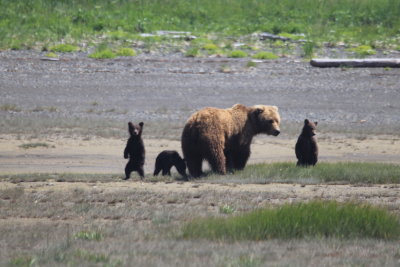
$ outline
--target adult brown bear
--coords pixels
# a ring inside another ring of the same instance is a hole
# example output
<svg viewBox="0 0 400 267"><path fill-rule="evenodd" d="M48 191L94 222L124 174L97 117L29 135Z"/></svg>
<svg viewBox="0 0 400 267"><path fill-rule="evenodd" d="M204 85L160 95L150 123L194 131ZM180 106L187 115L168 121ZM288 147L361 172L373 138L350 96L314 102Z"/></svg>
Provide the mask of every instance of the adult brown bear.
<svg viewBox="0 0 400 267"><path fill-rule="evenodd" d="M202 163L205 158L209 163L212 171L225 175L227 170L244 168L250 155L250 147L252 139L255 135L262 133L275 136L279 134L280 117L277 106L257 105L250 107L241 104L237 104L232 107L227 109L221 109L209 107L203 109L193 114L188 120L184 128L181 139L183 154L190 174L194 177L198 177L202 175Z"/></svg>

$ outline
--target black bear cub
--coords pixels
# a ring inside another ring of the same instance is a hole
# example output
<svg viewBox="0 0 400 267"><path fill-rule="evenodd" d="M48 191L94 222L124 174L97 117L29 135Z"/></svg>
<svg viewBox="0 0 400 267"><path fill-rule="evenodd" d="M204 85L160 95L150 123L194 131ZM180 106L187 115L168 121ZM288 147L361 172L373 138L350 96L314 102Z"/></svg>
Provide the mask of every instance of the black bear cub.
<svg viewBox="0 0 400 267"><path fill-rule="evenodd" d="M184 161L180 156L178 152L174 150L164 150L157 156L155 164L154 176L157 176L162 169L162 175L171 175L170 169L171 171L172 166L176 166L175 167L181 176L182 175L186 180L186 165Z"/></svg>
<svg viewBox="0 0 400 267"><path fill-rule="evenodd" d="M297 166L313 166L317 163L318 159L318 147L316 137L315 138L316 132L316 127L319 122L311 122L307 119L304 120L304 126L295 146L295 150L296 156L298 160L297 162Z"/></svg>
<svg viewBox="0 0 400 267"><path fill-rule="evenodd" d="M142 180L144 177L144 168L143 168L145 161L145 150L143 141L141 136L142 134L144 122L140 122L138 126L129 121L128 125L128 129L130 134L130 138L128 139L127 144L124 151L124 159L130 158L125 168L125 173L126 177L123 179L125 180L129 179L132 171L137 171Z"/></svg>

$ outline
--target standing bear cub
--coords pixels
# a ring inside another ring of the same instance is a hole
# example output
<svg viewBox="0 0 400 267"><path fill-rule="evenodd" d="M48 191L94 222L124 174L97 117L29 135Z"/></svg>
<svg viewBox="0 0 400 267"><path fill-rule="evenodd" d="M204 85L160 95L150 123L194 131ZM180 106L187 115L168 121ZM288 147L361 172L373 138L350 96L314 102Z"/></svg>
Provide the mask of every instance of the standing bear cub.
<svg viewBox="0 0 400 267"><path fill-rule="evenodd" d="M178 152L174 150L164 150L157 156L155 164L154 176L157 176L162 169L162 175L167 175L171 175L170 169L171 171L172 166L175 166L179 174L186 178L186 165L184 161L180 156Z"/></svg>
<svg viewBox="0 0 400 267"><path fill-rule="evenodd" d="M183 130L181 141L183 154L190 174L194 177L198 177L202 175L202 163L204 159L208 161L213 172L222 174L226 174L227 170L240 169L244 168L250 155L250 146L254 136L261 133L276 136L280 133L280 117L277 106L256 105L249 107L241 104L237 104L232 107L227 109L221 109L210 107L205 108L193 114L188 120Z"/></svg>
<svg viewBox="0 0 400 267"><path fill-rule="evenodd" d="M318 159L318 147L316 137L315 138L316 132L316 127L319 122L311 122L307 119L305 119L303 128L295 146L295 150L296 156L298 160L297 162L297 166L313 166L317 163Z"/></svg>
<svg viewBox="0 0 400 267"><path fill-rule="evenodd" d="M138 126L129 121L128 125L128 129L130 134L130 138L128 139L126 147L124 151L124 159L130 158L125 168L125 174L126 176L124 180L129 179L132 171L137 171L142 180L144 177L144 168L143 168L145 161L145 150L143 141L141 136L142 134L144 122L140 122Z"/></svg>

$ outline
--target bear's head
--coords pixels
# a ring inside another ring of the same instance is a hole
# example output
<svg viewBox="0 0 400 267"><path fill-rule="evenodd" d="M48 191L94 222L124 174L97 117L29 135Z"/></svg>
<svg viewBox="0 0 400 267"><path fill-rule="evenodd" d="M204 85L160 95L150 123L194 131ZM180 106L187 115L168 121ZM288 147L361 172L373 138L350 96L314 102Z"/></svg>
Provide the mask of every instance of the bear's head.
<svg viewBox="0 0 400 267"><path fill-rule="evenodd" d="M250 108L250 117L256 134L260 133L264 133L270 135L277 136L280 132L280 116L278 112L278 107L274 106L256 105Z"/></svg>
<svg viewBox="0 0 400 267"><path fill-rule="evenodd" d="M128 129L131 136L136 137L140 137L142 133L144 123L142 122L141 122L137 125L133 124L132 122L128 122Z"/></svg>
<svg viewBox="0 0 400 267"><path fill-rule="evenodd" d="M311 136L309 137L316 135L316 127L318 123L317 121L315 122L311 122L307 119L305 119L304 124L304 128L303 126L302 132L301 134L305 136Z"/></svg>

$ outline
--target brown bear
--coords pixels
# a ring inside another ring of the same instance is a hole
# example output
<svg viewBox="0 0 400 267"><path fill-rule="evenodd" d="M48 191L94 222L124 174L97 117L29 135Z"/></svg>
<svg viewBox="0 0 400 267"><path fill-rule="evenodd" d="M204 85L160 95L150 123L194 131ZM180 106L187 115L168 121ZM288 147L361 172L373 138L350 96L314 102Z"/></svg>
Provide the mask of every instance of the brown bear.
<svg viewBox="0 0 400 267"><path fill-rule="evenodd" d="M128 129L130 134L130 138L128 139L127 144L124 151L124 159L130 158L125 168L125 173L126 177L123 179L125 180L129 179L132 171L137 171L142 180L144 177L144 168L143 168L145 161L145 149L143 141L141 136L142 134L144 122L140 122L138 126L129 121L128 125Z"/></svg>
<svg viewBox="0 0 400 267"><path fill-rule="evenodd" d="M319 122L311 122L307 119L305 119L303 128L301 133L296 143L295 148L295 153L298 160L297 162L297 166L313 166L317 163L318 159L318 147L316 137L315 138L316 132L316 127Z"/></svg>
<svg viewBox="0 0 400 267"><path fill-rule="evenodd" d="M240 169L244 168L250 155L250 146L254 136L261 133L276 136L280 133L280 117L277 106L256 105L249 107L241 104L237 104L232 107L227 109L221 109L210 107L205 108L193 114L187 121L182 133L181 142L183 154L190 174L194 177L198 177L202 175L202 163L205 158L209 163L212 171L222 174L226 174L227 170Z"/></svg>
<svg viewBox="0 0 400 267"><path fill-rule="evenodd" d="M173 165L177 169L178 173L183 176L186 180L187 175L186 174L186 166L185 162L180 156L178 152L174 150L164 150L157 156L155 164L154 176L157 176L162 169L162 175L171 175L170 171Z"/></svg>

